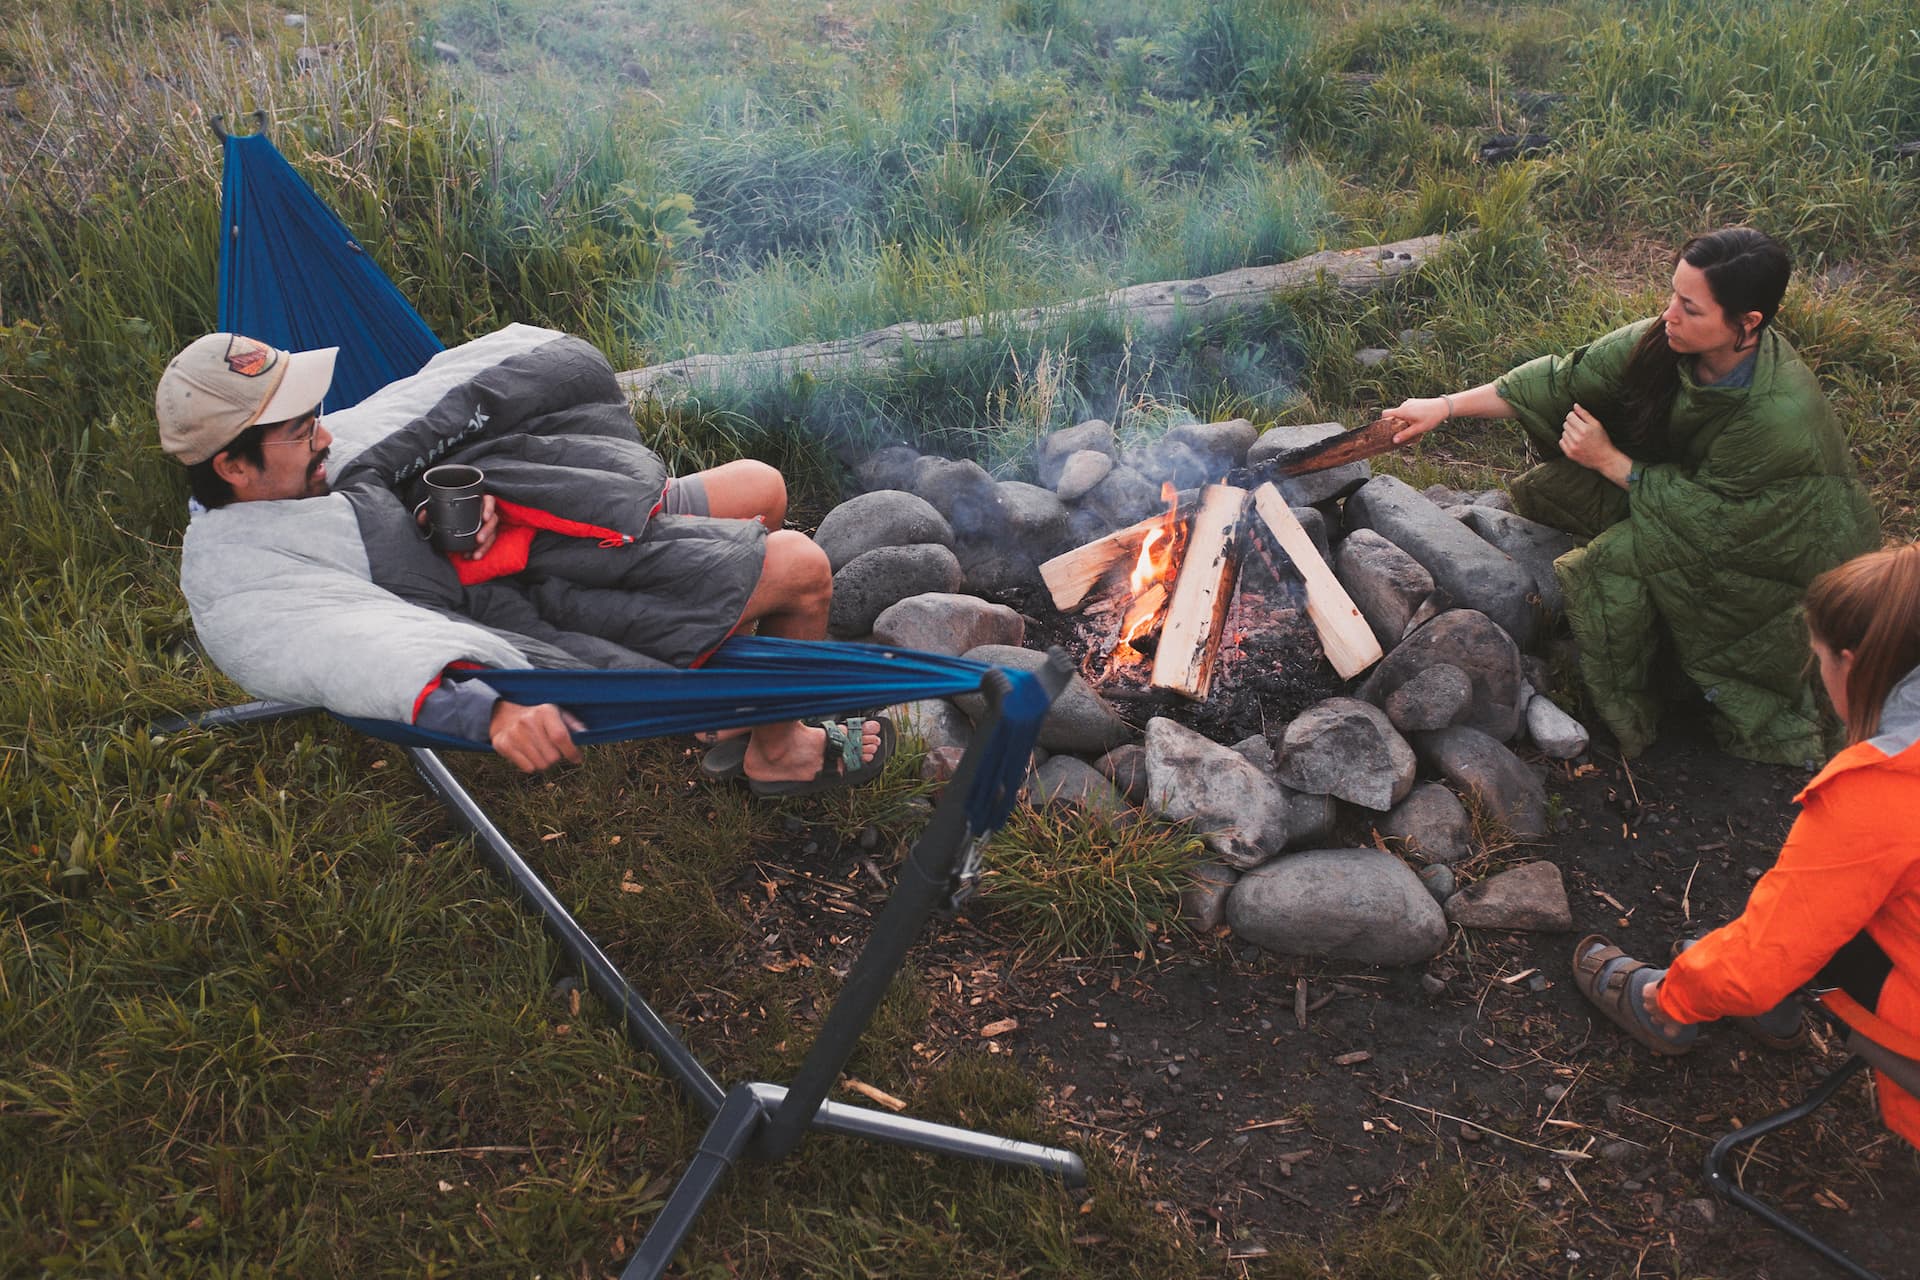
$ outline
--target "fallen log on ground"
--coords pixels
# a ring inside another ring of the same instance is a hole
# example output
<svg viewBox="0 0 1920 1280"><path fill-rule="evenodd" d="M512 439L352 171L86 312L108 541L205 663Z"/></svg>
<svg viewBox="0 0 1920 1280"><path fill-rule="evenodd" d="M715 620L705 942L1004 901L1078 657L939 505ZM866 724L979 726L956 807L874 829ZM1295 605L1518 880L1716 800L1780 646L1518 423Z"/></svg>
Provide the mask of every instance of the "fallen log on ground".
<svg viewBox="0 0 1920 1280"><path fill-rule="evenodd" d="M618 374L631 395L661 397L768 376L849 374L884 370L907 353L936 354L985 338L1039 330L1073 318L1104 314L1122 318L1135 330L1153 334L1201 326L1260 309L1283 293L1324 285L1355 293L1379 288L1418 270L1448 241L1445 235L1432 235L1382 245L1324 251L1277 265L1243 268L1193 280L1149 283L1042 307L1023 308L934 323L900 323L845 339L730 355L701 354Z"/></svg>

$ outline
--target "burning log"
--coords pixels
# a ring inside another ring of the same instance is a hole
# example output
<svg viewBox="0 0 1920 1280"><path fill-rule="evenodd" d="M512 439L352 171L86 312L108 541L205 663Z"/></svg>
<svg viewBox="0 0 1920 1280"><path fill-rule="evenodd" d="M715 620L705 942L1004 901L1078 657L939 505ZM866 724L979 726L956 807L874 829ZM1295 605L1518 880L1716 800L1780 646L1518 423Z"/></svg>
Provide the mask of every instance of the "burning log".
<svg viewBox="0 0 1920 1280"><path fill-rule="evenodd" d="M1081 609L1094 588L1115 575L1115 571L1136 561L1149 535L1156 529L1167 530L1182 514L1176 509L1150 517L1056 556L1039 566L1041 576L1050 593L1054 606L1065 614Z"/></svg>
<svg viewBox="0 0 1920 1280"><path fill-rule="evenodd" d="M1384 654L1368 623L1323 560L1311 538L1293 514L1278 490L1269 482L1254 492L1252 503L1256 516L1290 559L1306 585L1309 618L1319 636L1328 661L1343 679L1349 679L1380 659Z"/></svg>
<svg viewBox="0 0 1920 1280"><path fill-rule="evenodd" d="M1228 485L1210 485L1203 490L1199 507L1191 517L1186 547L1155 654L1150 683L1197 699L1207 696L1219 647L1221 626L1234 594L1240 559L1239 527L1247 505L1247 491Z"/></svg>

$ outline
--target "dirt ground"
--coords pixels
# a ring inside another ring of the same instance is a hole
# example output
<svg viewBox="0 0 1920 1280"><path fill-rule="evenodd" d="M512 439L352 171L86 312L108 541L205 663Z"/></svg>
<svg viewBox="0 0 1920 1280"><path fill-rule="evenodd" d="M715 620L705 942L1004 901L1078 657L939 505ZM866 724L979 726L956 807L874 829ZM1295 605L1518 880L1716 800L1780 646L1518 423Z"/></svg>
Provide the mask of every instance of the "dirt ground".
<svg viewBox="0 0 1920 1280"><path fill-rule="evenodd" d="M1633 954L1658 961L1673 941L1730 919L1777 852L1806 771L1750 764L1718 752L1698 718L1680 715L1651 752L1628 765L1601 746L1578 762L1544 762L1560 816L1549 840L1475 856L1455 866L1464 882L1521 861L1549 858L1564 871L1575 923L1570 933L1455 933L1446 952L1422 968L1390 969L1286 959L1216 936L1171 932L1132 957L1090 957L1010 969L1004 951L964 921L935 928L916 956L936 995L932 1037L1012 1055L1041 1080L1057 1121L1140 1168L1169 1200L1160 1206L1216 1240L1227 1275L1289 1238L1319 1237L1396 1207L1436 1163L1458 1162L1480 1176L1487 1195L1524 1195L1551 1225L1527 1272L1567 1277L1792 1277L1836 1274L1809 1251L1707 1192L1701 1166L1712 1138L1801 1097L1844 1057L1823 1041L1796 1053L1762 1049L1729 1027L1715 1027L1690 1056L1659 1059L1592 1014L1570 982L1570 947L1581 934L1604 931ZM1879 1124L1868 1085L1856 1079L1817 1117L1765 1141L1742 1171L1743 1184L1778 1200L1859 1261L1889 1277L1920 1275L1920 1156ZM854 850L822 849L781 898L801 931L809 882L878 906L885 893ZM1240 711L1281 723L1300 707L1260 706L1328 696L1331 674L1275 685ZM1163 708L1138 698L1122 709L1141 722ZM1225 742L1247 725L1195 724ZM1011 1017L1019 1029L982 1038L982 1030Z"/></svg>

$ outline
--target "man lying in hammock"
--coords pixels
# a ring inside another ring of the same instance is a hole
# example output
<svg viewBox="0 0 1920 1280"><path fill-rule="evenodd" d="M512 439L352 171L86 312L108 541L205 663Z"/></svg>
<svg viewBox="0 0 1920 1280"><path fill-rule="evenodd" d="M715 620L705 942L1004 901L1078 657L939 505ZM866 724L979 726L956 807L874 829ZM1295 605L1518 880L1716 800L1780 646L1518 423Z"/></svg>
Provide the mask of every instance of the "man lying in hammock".
<svg viewBox="0 0 1920 1280"><path fill-rule="evenodd" d="M441 681L448 667L545 668L696 667L736 629L795 639L824 639L833 582L826 554L804 534L784 529L785 483L773 467L745 460L677 479L641 440L611 366L592 345L552 331L517 325L437 355L424 369L321 421L337 349L288 353L240 335L212 334L193 342L168 365L155 394L161 446L187 467L196 508L183 542L181 584L208 656L254 696L323 706L345 714L398 721L481 742L529 773L579 756L573 718L559 706L509 703L480 680ZM820 724L787 721L753 728L738 767L757 794L789 794L873 778L892 749L892 728L883 718ZM468 553L435 552L415 523L423 472L446 461L482 467L487 495L479 543Z"/></svg>

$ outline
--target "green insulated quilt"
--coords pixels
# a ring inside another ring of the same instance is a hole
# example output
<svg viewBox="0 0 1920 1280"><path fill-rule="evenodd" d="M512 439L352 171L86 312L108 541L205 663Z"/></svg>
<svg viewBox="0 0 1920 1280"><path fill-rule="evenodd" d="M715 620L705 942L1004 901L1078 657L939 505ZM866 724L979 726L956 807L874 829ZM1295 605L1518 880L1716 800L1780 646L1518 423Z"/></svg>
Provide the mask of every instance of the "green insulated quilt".
<svg viewBox="0 0 1920 1280"><path fill-rule="evenodd" d="M1811 372L1786 341L1770 328L1762 332L1750 386L1700 385L1683 359L1663 459L1636 459L1640 472L1629 493L1560 455L1515 480L1513 494L1518 512L1591 540L1556 561L1583 677L1596 711L1629 755L1646 748L1656 733L1661 707L1655 657L1664 648L1712 706L1715 733L1724 749L1749 759L1795 765L1819 760L1827 751L1810 678L1800 596L1816 574L1880 544L1876 516L1857 479L1844 437ZM1563 419L1577 401L1607 425L1622 421L1621 374L1649 319L1623 328L1565 356L1542 356L1506 374L1495 385L1533 439L1556 456Z"/></svg>

